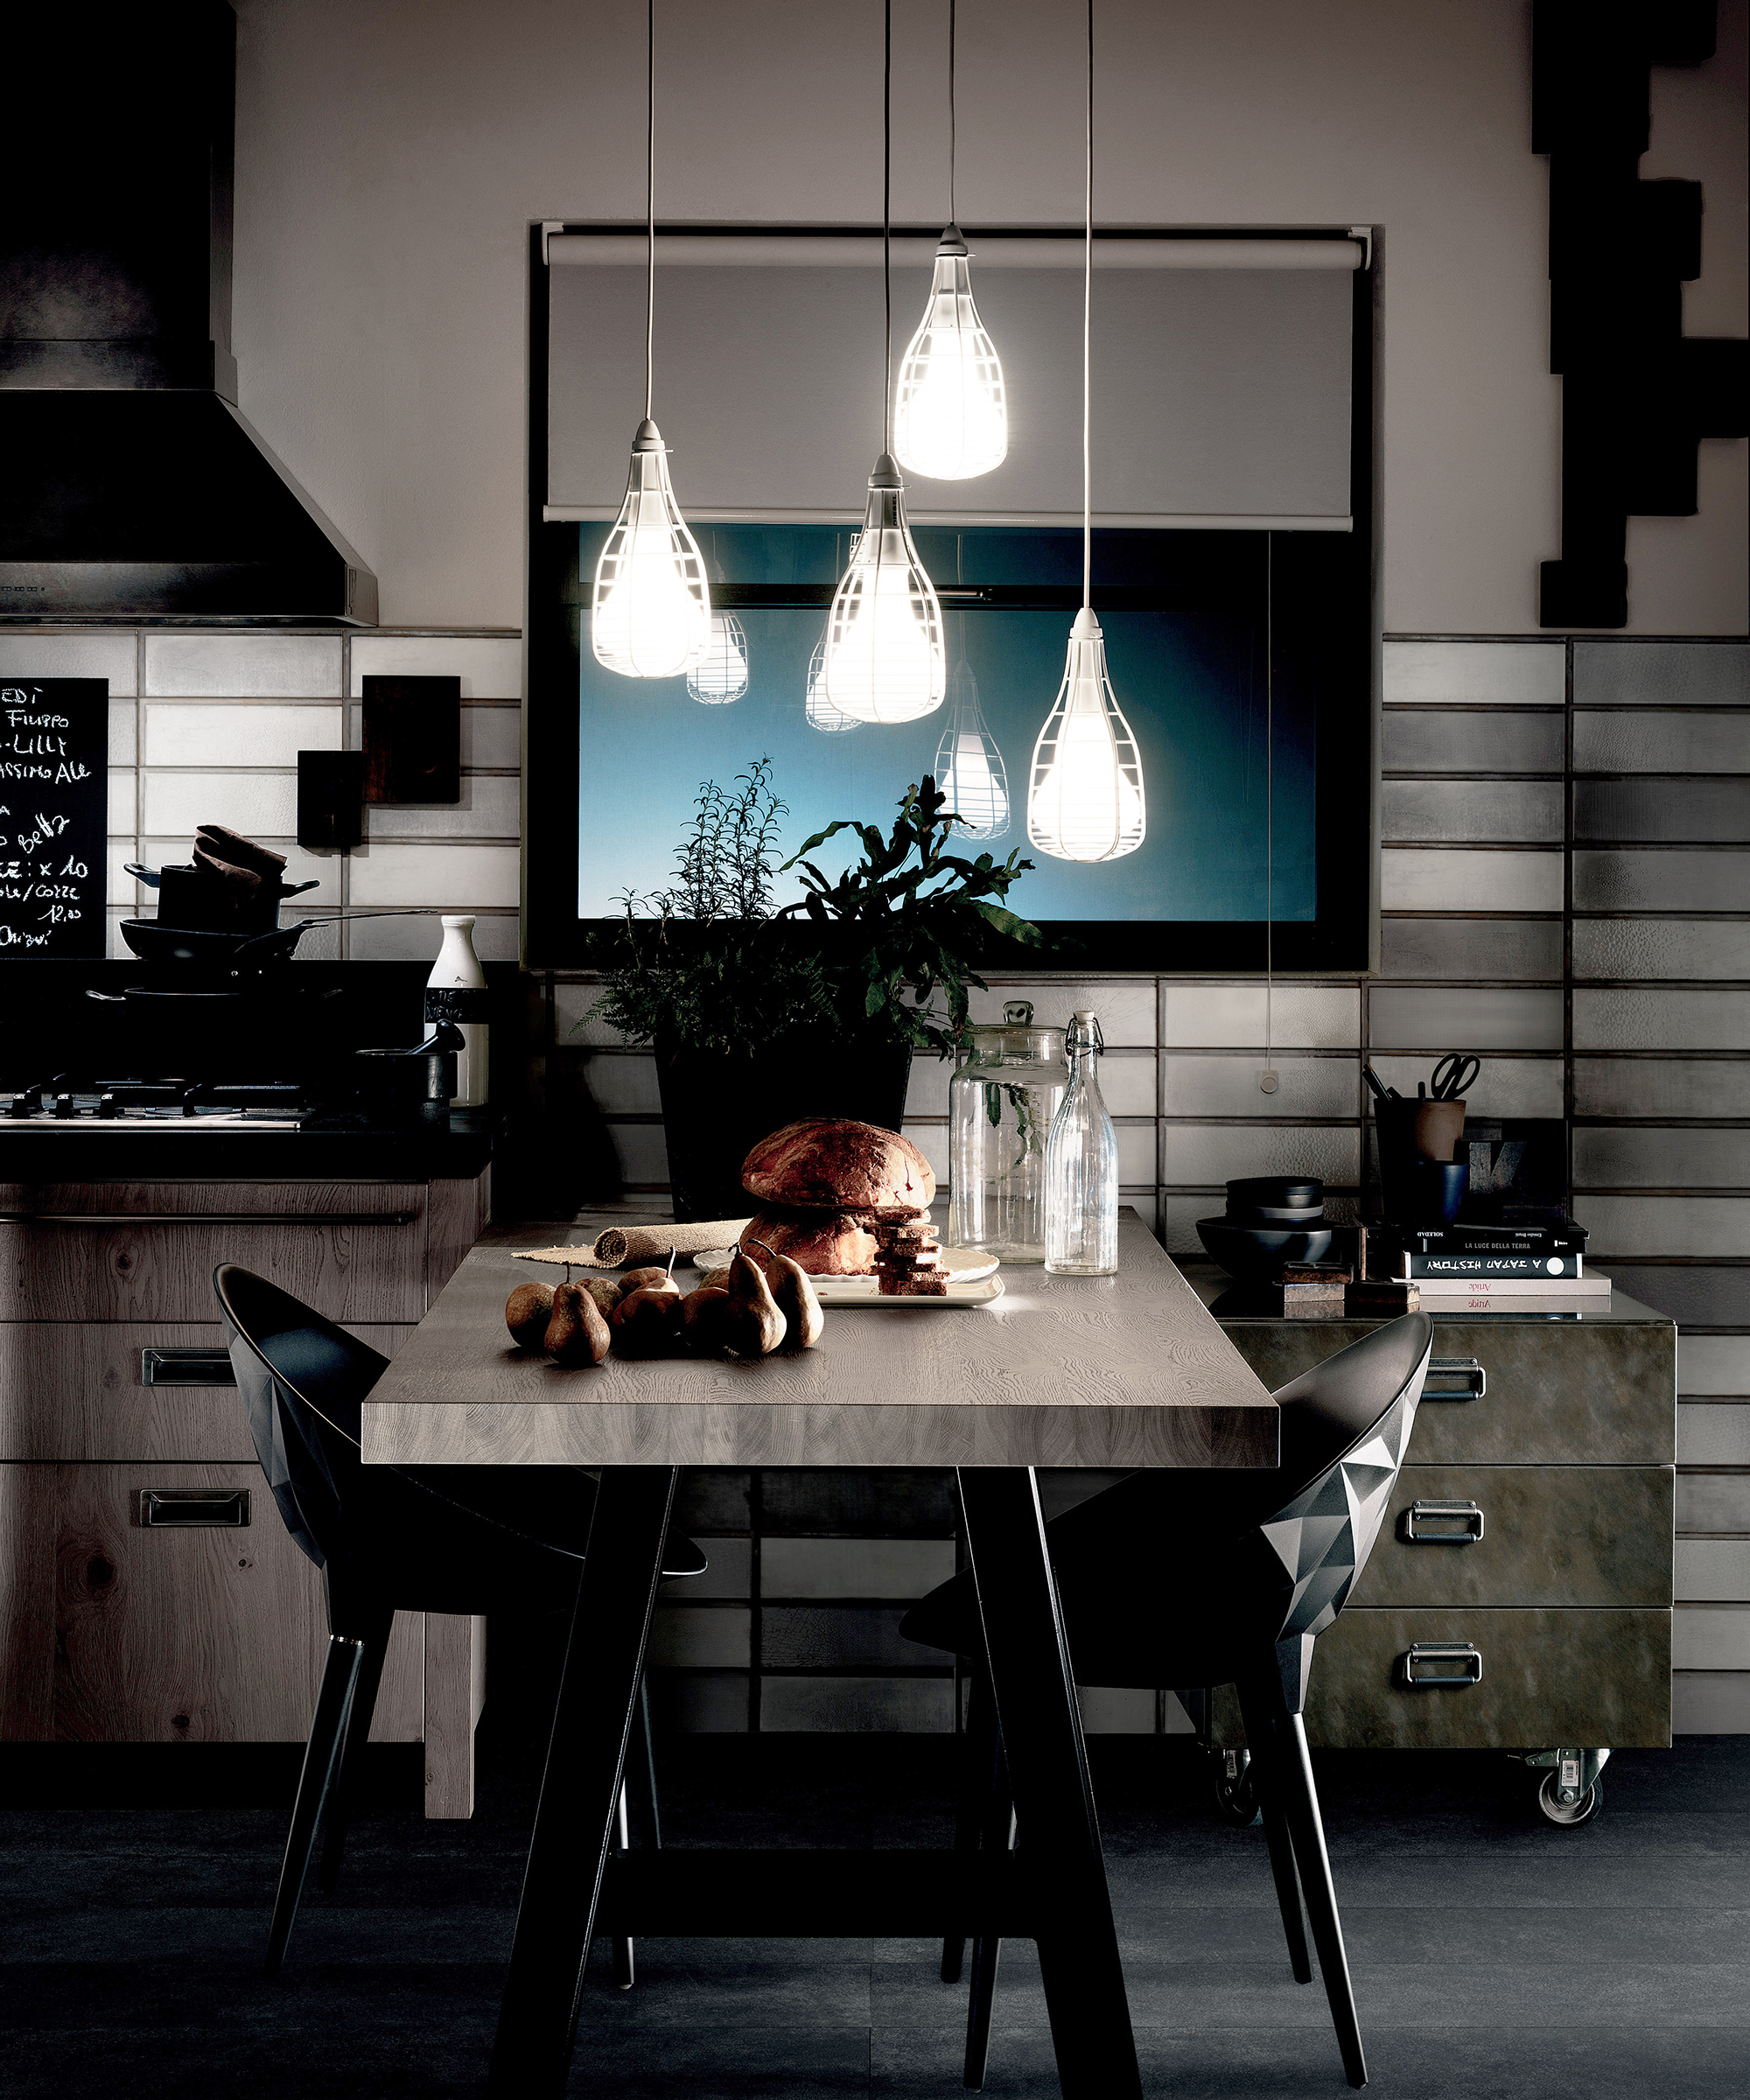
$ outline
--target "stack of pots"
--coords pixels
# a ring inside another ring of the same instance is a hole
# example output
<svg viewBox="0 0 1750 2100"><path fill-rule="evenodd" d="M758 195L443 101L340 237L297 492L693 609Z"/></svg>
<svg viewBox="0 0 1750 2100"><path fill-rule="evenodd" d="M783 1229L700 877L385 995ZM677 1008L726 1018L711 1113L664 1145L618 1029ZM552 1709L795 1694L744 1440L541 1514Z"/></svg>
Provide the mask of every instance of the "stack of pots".
<svg viewBox="0 0 1750 2100"><path fill-rule="evenodd" d="M1227 1182L1228 1206L1225 1216L1197 1222L1197 1232L1211 1258L1238 1280L1278 1284L1287 1264L1320 1262L1330 1250L1333 1230L1325 1224L1321 1180L1256 1176Z"/></svg>

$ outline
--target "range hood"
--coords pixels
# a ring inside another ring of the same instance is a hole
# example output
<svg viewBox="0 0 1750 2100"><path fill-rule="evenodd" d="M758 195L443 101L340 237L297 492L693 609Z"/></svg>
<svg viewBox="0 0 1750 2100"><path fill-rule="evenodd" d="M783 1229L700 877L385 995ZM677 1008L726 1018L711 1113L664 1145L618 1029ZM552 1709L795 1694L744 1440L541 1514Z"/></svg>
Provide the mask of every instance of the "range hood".
<svg viewBox="0 0 1750 2100"><path fill-rule="evenodd" d="M32 84L9 117L8 198L0 241L0 620L375 624L377 580L238 411L236 365L230 348L236 18L220 0L145 10L59 10L8 42L12 80Z"/></svg>

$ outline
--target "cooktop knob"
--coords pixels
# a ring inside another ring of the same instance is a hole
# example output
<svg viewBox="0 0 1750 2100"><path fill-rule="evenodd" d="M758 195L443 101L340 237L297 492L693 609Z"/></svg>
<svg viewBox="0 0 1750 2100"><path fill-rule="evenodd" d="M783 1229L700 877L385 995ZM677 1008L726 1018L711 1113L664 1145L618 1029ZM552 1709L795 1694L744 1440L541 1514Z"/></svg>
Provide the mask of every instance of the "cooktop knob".
<svg viewBox="0 0 1750 2100"><path fill-rule="evenodd" d="M10 1117L16 1119L26 1119L34 1113L37 1104L35 1098L30 1096L21 1094L14 1096L8 1105L7 1113Z"/></svg>
<svg viewBox="0 0 1750 2100"><path fill-rule="evenodd" d="M116 1118L121 1114L120 1104L113 1093L105 1093L99 1099L96 1113L100 1118Z"/></svg>
<svg viewBox="0 0 1750 2100"><path fill-rule="evenodd" d="M76 1113L75 1097L68 1092L56 1096L53 1113L56 1119L73 1119Z"/></svg>

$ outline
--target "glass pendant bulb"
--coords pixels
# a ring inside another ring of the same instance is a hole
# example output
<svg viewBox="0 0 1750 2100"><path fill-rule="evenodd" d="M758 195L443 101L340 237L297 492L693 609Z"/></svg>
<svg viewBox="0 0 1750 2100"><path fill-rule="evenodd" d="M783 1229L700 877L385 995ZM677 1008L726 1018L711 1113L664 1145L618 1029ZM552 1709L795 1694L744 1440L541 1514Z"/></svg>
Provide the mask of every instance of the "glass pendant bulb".
<svg viewBox="0 0 1750 2100"><path fill-rule="evenodd" d="M962 654L948 679L953 717L939 746L935 762L935 780L948 809L958 814L960 831L975 839L997 839L1008 832L1011 811L1004 761L983 718L976 680Z"/></svg>
<svg viewBox="0 0 1750 2100"><path fill-rule="evenodd" d="M1085 863L1116 859L1138 850L1145 836L1145 800L1139 751L1134 735L1116 703L1107 672L1102 632L1093 612L1084 606L1073 623L1063 683L1034 748L1028 801L1028 835L1032 846L1057 858Z"/></svg>
<svg viewBox="0 0 1750 2100"><path fill-rule="evenodd" d="M917 719L940 707L946 694L946 668L941 606L913 542L904 509L903 485L892 456L884 451L872 472L864 524L833 599L828 624L822 689L832 707L858 721L889 725Z"/></svg>
<svg viewBox="0 0 1750 2100"><path fill-rule="evenodd" d="M906 352L899 378L894 416L893 450L901 464L911 472L938 480L970 479L989 472L1003 461L1007 450L1007 418L1003 371L995 346L979 318L970 289L969 251L957 225L945 228L936 252L934 279L924 316Z"/></svg>
<svg viewBox="0 0 1750 2100"><path fill-rule="evenodd" d="M711 610L704 564L696 542L677 508L667 472L667 451L656 425L647 416L634 437L626 494L596 568L592 597L592 643L595 657L605 668L620 675L644 679L680 676L700 661L711 635Z"/></svg>
<svg viewBox="0 0 1750 2100"><path fill-rule="evenodd" d="M687 690L692 698L706 705L731 704L746 694L750 682L746 633L734 615L722 612L712 612L705 650L687 675Z"/></svg>
<svg viewBox="0 0 1750 2100"><path fill-rule="evenodd" d="M805 712L808 725L827 734L858 729L862 725L859 721L835 708L826 696L823 680L827 632L824 628L812 655L808 677Z"/></svg>

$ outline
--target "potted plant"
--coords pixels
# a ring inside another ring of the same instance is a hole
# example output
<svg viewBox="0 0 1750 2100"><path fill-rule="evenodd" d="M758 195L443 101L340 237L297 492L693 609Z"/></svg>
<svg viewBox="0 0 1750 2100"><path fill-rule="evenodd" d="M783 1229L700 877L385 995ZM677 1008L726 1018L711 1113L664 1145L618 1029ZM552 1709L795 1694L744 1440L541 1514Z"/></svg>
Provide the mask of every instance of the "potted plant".
<svg viewBox="0 0 1750 2100"><path fill-rule="evenodd" d="M930 775L905 790L890 831L840 819L810 837L789 861L775 865L780 822L788 809L772 787L770 759L753 761L730 791L703 782L672 886L647 899L626 893L621 925L596 948L606 988L593 1012L633 1040L654 1045L676 1217L732 1216L743 1209L739 1164L758 1138L804 1115L841 1115L899 1129L914 1051L925 1047L948 1055L967 1020L969 989L984 984L968 959L995 934L1020 946L1040 946L1040 930L1006 908L1003 900L1031 863L1018 857L964 858L949 851L956 819ZM862 859L834 879L808 857L847 829L862 843ZM774 913L774 878L801 866L804 898Z"/></svg>

